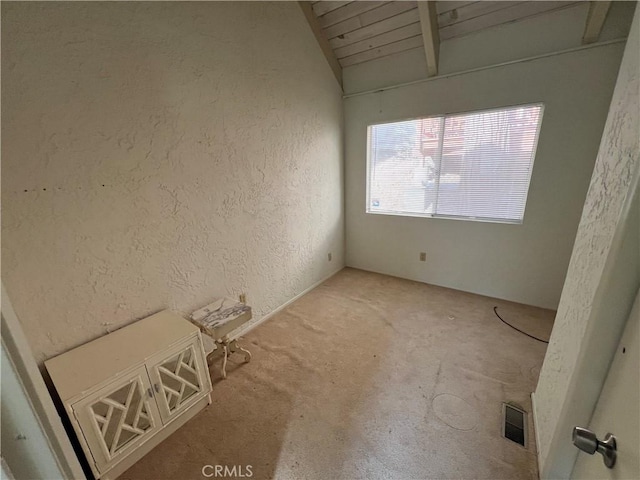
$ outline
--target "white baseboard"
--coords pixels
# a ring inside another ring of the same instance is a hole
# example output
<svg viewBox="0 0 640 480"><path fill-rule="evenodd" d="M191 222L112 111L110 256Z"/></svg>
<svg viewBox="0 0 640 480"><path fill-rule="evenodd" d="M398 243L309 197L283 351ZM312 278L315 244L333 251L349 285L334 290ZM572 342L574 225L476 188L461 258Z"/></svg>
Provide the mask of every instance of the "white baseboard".
<svg viewBox="0 0 640 480"><path fill-rule="evenodd" d="M538 467L538 479L541 476L542 468L540 461L541 457L540 453L541 451L537 429L537 416L536 412L537 412L535 400L535 392L532 392L531 395L532 415L534 435L536 447L536 459Z"/></svg>
<svg viewBox="0 0 640 480"><path fill-rule="evenodd" d="M329 279L346 267L341 265L341 267L296 295L272 311L258 319L253 320L247 323L237 330L230 334L230 339L237 339L240 337L245 335L258 326L263 323L303 296Z"/></svg>

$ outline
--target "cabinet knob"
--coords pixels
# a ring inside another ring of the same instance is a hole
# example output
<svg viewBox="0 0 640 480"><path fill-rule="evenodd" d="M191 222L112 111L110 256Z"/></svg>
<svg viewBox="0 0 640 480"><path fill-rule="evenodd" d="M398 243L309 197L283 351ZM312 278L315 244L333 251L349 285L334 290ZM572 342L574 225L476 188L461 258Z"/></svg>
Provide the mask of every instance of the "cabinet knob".
<svg viewBox="0 0 640 480"><path fill-rule="evenodd" d="M152 398L153 396L153 392L150 386L147 390L147 394L149 398Z"/></svg>
<svg viewBox="0 0 640 480"><path fill-rule="evenodd" d="M154 389L156 393L159 393L160 392L160 388L158 384L156 382L154 385Z"/></svg>

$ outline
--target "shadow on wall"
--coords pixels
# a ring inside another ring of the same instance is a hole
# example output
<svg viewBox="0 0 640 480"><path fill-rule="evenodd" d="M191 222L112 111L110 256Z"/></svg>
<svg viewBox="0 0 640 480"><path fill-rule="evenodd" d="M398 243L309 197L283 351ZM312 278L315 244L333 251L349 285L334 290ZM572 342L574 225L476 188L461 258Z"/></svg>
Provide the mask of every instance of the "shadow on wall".
<svg viewBox="0 0 640 480"><path fill-rule="evenodd" d="M187 313L221 296L246 292L256 314L269 312L333 271L326 252L332 250L336 264L342 263L341 158L341 95L322 55L309 55L309 50L318 47L297 5L288 2L10 2L2 4L2 276L38 363L165 308Z"/></svg>

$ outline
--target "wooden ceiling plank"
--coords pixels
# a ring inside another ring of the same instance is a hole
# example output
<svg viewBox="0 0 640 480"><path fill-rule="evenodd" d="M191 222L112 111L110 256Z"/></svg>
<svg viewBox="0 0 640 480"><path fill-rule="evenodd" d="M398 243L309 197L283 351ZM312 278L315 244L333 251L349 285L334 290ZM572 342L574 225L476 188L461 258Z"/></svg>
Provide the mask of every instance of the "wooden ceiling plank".
<svg viewBox="0 0 640 480"><path fill-rule="evenodd" d="M601 32L607 15L611 6L611 1L591 1L583 35L582 42L584 44L592 43L597 41Z"/></svg>
<svg viewBox="0 0 640 480"><path fill-rule="evenodd" d="M347 20L334 25L325 29L325 33L328 39L330 39L383 20L402 13L417 7L416 1L394 1Z"/></svg>
<svg viewBox="0 0 640 480"><path fill-rule="evenodd" d="M418 2L418 7L424 47L427 65L427 75L430 77L437 75L438 69L440 42L436 3L435 1L430 0L423 2Z"/></svg>
<svg viewBox="0 0 640 480"><path fill-rule="evenodd" d="M358 42L352 44L341 48L335 49L336 56L339 60L345 57L357 54L371 49L376 48L421 34L421 27L419 21L401 28Z"/></svg>
<svg viewBox="0 0 640 480"><path fill-rule="evenodd" d="M437 12L439 15L453 10L462 8L475 3L480 3L477 1L437 1L436 6Z"/></svg>
<svg viewBox="0 0 640 480"><path fill-rule="evenodd" d="M407 25L419 21L418 9L415 8L406 12L369 25L329 40L329 44L335 49L349 45L358 41L364 40Z"/></svg>
<svg viewBox="0 0 640 480"><path fill-rule="evenodd" d="M353 2L349 1L338 1L322 0L324 1L319 1L313 4L313 10L315 14L319 17L328 13L336 9L344 6Z"/></svg>
<svg viewBox="0 0 640 480"><path fill-rule="evenodd" d="M365 62L396 53L399 53L408 50L422 47L423 44L421 35L420 35L383 46L379 48L368 50L364 52L341 59L340 62L343 68L349 66Z"/></svg>
<svg viewBox="0 0 640 480"><path fill-rule="evenodd" d="M319 45L341 88L342 88L342 69L338 61L332 48L329 44L314 12L311 3L307 1L299 1L298 3L303 12L312 31Z"/></svg>
<svg viewBox="0 0 640 480"><path fill-rule="evenodd" d="M501 1L497 2L491 1L485 2L478 2L438 15L438 25L442 27L469 20L477 17L495 12L503 9L508 8L523 2L519 1Z"/></svg>
<svg viewBox="0 0 640 480"><path fill-rule="evenodd" d="M540 1L529 1L495 12L491 15L485 15L466 21L440 28L440 37L441 41L464 35L487 28L524 19L529 17L579 4L581 2L571 1L556 1L552 2Z"/></svg>
<svg viewBox="0 0 640 480"><path fill-rule="evenodd" d="M382 6L388 2L385 1L354 1L345 6L332 11L319 18L320 25L325 28L361 14L378 7Z"/></svg>

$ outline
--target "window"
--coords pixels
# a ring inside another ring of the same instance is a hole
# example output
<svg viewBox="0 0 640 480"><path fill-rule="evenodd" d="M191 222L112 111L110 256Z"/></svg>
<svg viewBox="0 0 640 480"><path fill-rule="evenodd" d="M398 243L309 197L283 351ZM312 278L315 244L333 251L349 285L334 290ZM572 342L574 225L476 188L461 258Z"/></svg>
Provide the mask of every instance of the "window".
<svg viewBox="0 0 640 480"><path fill-rule="evenodd" d="M368 148L367 213L435 217L442 217L514 223L522 223L543 110L542 104L535 104L468 113L437 116L368 126Z"/></svg>

